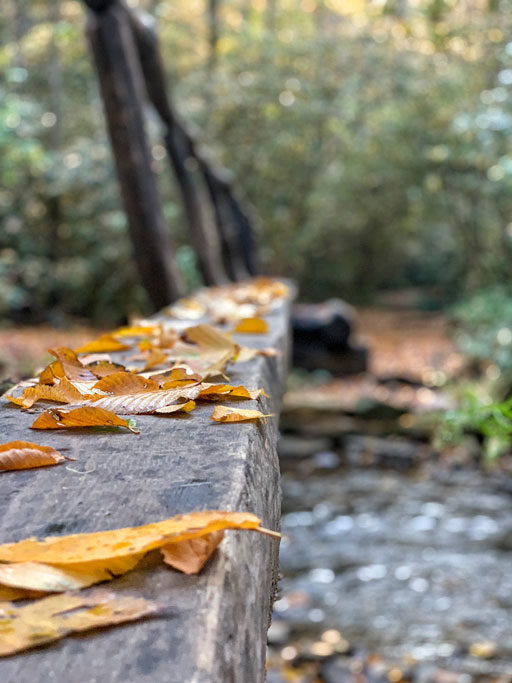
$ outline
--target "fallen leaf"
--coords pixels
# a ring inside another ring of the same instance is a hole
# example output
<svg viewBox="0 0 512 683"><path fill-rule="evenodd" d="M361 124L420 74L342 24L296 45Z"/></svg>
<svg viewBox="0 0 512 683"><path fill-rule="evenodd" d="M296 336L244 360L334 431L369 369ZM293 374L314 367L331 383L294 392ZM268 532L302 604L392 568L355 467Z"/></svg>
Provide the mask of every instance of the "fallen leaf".
<svg viewBox="0 0 512 683"><path fill-rule="evenodd" d="M10 401L27 409L40 400L68 403L76 402L82 400L83 396L79 390L65 377L55 379L55 384L38 384L32 387L26 388L22 395L18 398L8 395L4 396Z"/></svg>
<svg viewBox="0 0 512 683"><path fill-rule="evenodd" d="M86 631L132 621L157 612L160 608L158 604L140 598L128 596L120 596L104 591L96 591L87 595L68 593L44 598L20 607L4 603L0 608L0 627L2 635L0 642L0 656L7 656L51 642L58 640L70 633Z"/></svg>
<svg viewBox="0 0 512 683"><path fill-rule="evenodd" d="M197 397L200 399L231 398L240 399L255 399L262 395L269 397L262 388L254 390L249 390L242 386L234 386L226 384L203 384L200 392Z"/></svg>
<svg viewBox="0 0 512 683"><path fill-rule="evenodd" d="M25 441L13 441L8 443L0 445L0 471L21 470L53 465L72 459L62 455L60 452L48 446L44 446Z"/></svg>
<svg viewBox="0 0 512 683"><path fill-rule="evenodd" d="M175 389L139 392L134 394L130 394L117 396L102 396L88 400L86 405L103 409L124 415L152 413L172 404L177 403L181 400L194 400L197 396L200 390L199 385L190 387L183 387Z"/></svg>
<svg viewBox="0 0 512 683"><path fill-rule="evenodd" d="M196 404L194 401L190 400L185 402L167 406L156 410L155 412L159 414L169 414L177 412L183 412L187 413L192 411L195 408Z"/></svg>
<svg viewBox="0 0 512 683"><path fill-rule="evenodd" d="M112 334L113 337L127 337L131 338L151 336L155 331L159 327L155 325L133 325L119 328L113 331Z"/></svg>
<svg viewBox="0 0 512 683"><path fill-rule="evenodd" d="M132 427L129 422L120 418L112 412L99 407L94 407L86 406L75 409L67 410L59 410L55 409L45 412L38 416L32 425L30 429L59 429L93 427L112 427L114 426L125 427L136 434L140 433Z"/></svg>
<svg viewBox="0 0 512 683"><path fill-rule="evenodd" d="M62 365L60 361L53 361L44 368L41 372L39 376L39 383L44 384L53 384L56 378L61 378L65 377L65 373Z"/></svg>
<svg viewBox="0 0 512 683"><path fill-rule="evenodd" d="M145 378L131 372L121 371L109 375L99 380L93 387L104 392L116 395L132 394L149 391L158 391L159 387L158 383L151 379Z"/></svg>
<svg viewBox="0 0 512 683"><path fill-rule="evenodd" d="M245 362L253 360L256 356L273 357L278 355L278 350L271 348L259 349L248 347L241 347L234 360L236 363Z"/></svg>
<svg viewBox="0 0 512 683"><path fill-rule="evenodd" d="M104 334L97 339L86 344L76 349L75 348L75 353L92 353L113 352L126 350L130 348L130 346L123 343L114 338L111 334Z"/></svg>
<svg viewBox="0 0 512 683"><path fill-rule="evenodd" d="M122 372L126 371L126 367L121 364L110 361L104 360L91 362L86 364L86 367L98 378L102 378L117 372Z"/></svg>
<svg viewBox="0 0 512 683"><path fill-rule="evenodd" d="M145 359L146 361L144 368L144 371L146 371L164 363L167 361L167 354L159 349L151 349Z"/></svg>
<svg viewBox="0 0 512 683"><path fill-rule="evenodd" d="M173 517L163 521L142 526L58 537L49 537L41 541L31 538L15 543L0 545L0 562L12 563L25 562L33 562L54 565L61 569L89 573L100 572L101 580L108 578L108 573L119 575L131 569L146 552L166 545L204 536L213 532L228 529L240 529L253 530L280 539L280 534L260 527L260 519L249 512L201 511Z"/></svg>
<svg viewBox="0 0 512 683"><path fill-rule="evenodd" d="M271 414L264 414L257 410L231 408L224 406L216 406L212 414L210 419L219 422L227 422L232 423L236 422L251 421L258 419L263 419L274 416Z"/></svg>
<svg viewBox="0 0 512 683"><path fill-rule="evenodd" d="M189 367L174 367L166 376L165 380L161 385L163 389L168 389L189 384L195 384L203 380L202 376L193 372ZM155 376L153 379L157 379Z"/></svg>
<svg viewBox="0 0 512 683"><path fill-rule="evenodd" d="M198 345L200 349L207 350L221 350L232 351L233 356L238 349L238 345L229 337L210 325L204 324L186 328L185 333L188 340L193 342Z"/></svg>
<svg viewBox="0 0 512 683"><path fill-rule="evenodd" d="M205 305L193 298L183 298L167 309L166 313L171 316L181 320L196 320L206 315L207 311Z"/></svg>
<svg viewBox="0 0 512 683"><path fill-rule="evenodd" d="M15 563L0 563L0 589L7 587L21 591L54 592L61 592L80 589L97 583L103 579L98 577L98 572L93 570L89 574L85 571L76 571L41 563L27 561ZM111 575L105 574L105 579L111 579Z"/></svg>
<svg viewBox="0 0 512 683"><path fill-rule="evenodd" d="M242 319L236 326L234 330L235 333L254 334L263 334L268 333L268 325L264 319L256 317L251 317Z"/></svg>
<svg viewBox="0 0 512 683"><path fill-rule="evenodd" d="M186 574L196 574L201 570L222 540L224 536L224 531L220 530L201 537L188 540L177 543L173 543L162 546L161 551L165 563L178 570Z"/></svg>
<svg viewBox="0 0 512 683"><path fill-rule="evenodd" d="M65 347L61 347L56 350L49 350L49 353L55 356L60 363L66 377L71 380L76 381L88 381L97 379L94 374L81 363L74 351Z"/></svg>
<svg viewBox="0 0 512 683"><path fill-rule="evenodd" d="M0 632L1 632L2 609L1 604L3 602L12 602L17 600L38 598L44 596L46 593L39 591L35 591L0 585Z"/></svg>

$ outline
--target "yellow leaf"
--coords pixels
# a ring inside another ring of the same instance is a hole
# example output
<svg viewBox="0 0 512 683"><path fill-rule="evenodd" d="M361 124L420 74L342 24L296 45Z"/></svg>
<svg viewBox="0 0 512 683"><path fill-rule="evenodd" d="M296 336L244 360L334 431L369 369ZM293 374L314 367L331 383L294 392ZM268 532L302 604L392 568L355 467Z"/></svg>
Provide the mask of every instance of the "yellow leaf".
<svg viewBox="0 0 512 683"><path fill-rule="evenodd" d="M187 386L175 389L139 392L134 394L121 395L117 396L102 396L90 399L86 405L104 409L110 411L123 415L152 413L165 407L179 402L181 400L194 400L200 391L199 385L190 387Z"/></svg>
<svg viewBox="0 0 512 683"><path fill-rule="evenodd" d="M62 569L84 572L94 572L97 568L118 574L123 572L124 563L136 560L149 551L166 545L204 536L216 531L228 529L246 529L256 531L279 538L279 534L260 528L260 519L254 515L246 512L201 511L178 516L159 522L136 527L58 537L49 537L41 541L31 538L15 543L0 545L0 562L12 563L19 562L34 562L55 565Z"/></svg>
<svg viewBox="0 0 512 683"><path fill-rule="evenodd" d="M81 632L131 621L156 613L160 607L155 603L131 596L120 596L104 591L97 591L87 595L67 593L44 598L21 607L16 607L5 602L0 609L0 627L2 636L0 640L0 656L7 656L57 640L72 632Z"/></svg>
<svg viewBox="0 0 512 683"><path fill-rule="evenodd" d="M158 326L152 325L133 325L119 328L113 331L112 334L113 337L130 337L128 338L137 337L143 337L150 336L154 333Z"/></svg>
<svg viewBox="0 0 512 683"><path fill-rule="evenodd" d="M75 353L94 353L111 352L122 351L130 348L131 347L117 340L110 334L104 334L97 339L86 344L76 349L75 348Z"/></svg>
<svg viewBox="0 0 512 683"><path fill-rule="evenodd" d="M154 380L142 377L131 372L121 371L109 375L101 379L94 385L93 389L97 389L107 393L118 395L131 394L149 391L158 391L158 384Z"/></svg>
<svg viewBox="0 0 512 683"><path fill-rule="evenodd" d="M222 540L225 532L221 530L206 535L201 537L162 546L161 550L165 563L186 574L196 574L201 570Z"/></svg>
<svg viewBox="0 0 512 683"><path fill-rule="evenodd" d="M257 410L231 408L224 406L216 406L212 414L210 419L219 422L227 422L232 423L236 422L251 421L258 419L263 419L274 416L271 413L266 415Z"/></svg>
<svg viewBox="0 0 512 683"><path fill-rule="evenodd" d="M146 363L144 369L146 371L164 363L167 361L167 354L159 349L151 349L148 354L146 358Z"/></svg>
<svg viewBox="0 0 512 683"><path fill-rule="evenodd" d="M210 325L204 324L188 327L185 331L187 339L198 345L201 349L210 350L214 349L221 350L232 350L234 355L237 348L236 343L229 337Z"/></svg>
<svg viewBox="0 0 512 683"><path fill-rule="evenodd" d="M256 399L261 395L268 396L263 389L249 390L242 386L234 386L226 384L203 384L200 392L197 398L204 399L226 398L243 399Z"/></svg>
<svg viewBox="0 0 512 683"><path fill-rule="evenodd" d="M43 446L29 442L23 441L14 441L0 445L0 471L17 470L28 469L59 464L66 460L73 460L64 456L58 451L48 446Z"/></svg>
<svg viewBox="0 0 512 683"><path fill-rule="evenodd" d="M105 360L101 360L95 362L87 363L86 367L93 373L96 377L101 378L105 377L114 373L121 372L125 371L125 367L121 364Z"/></svg>
<svg viewBox="0 0 512 683"><path fill-rule="evenodd" d="M203 377L199 374L195 373L188 367L174 367L170 372L166 374L165 380L161 387L164 389L169 389L190 384L195 384L202 381ZM156 380L156 377L152 378Z"/></svg>
<svg viewBox="0 0 512 683"><path fill-rule="evenodd" d="M195 408L196 404L194 401L190 400L185 402L167 406L156 410L155 412L159 414L168 414L178 412L183 412L187 413L192 411Z"/></svg>
<svg viewBox="0 0 512 683"><path fill-rule="evenodd" d="M38 416L32 425L30 429L62 429L73 428L96 427L100 426L109 427L115 426L124 427L137 434L140 433L132 427L129 423L108 410L97 407L85 407L69 410L59 410L55 409L45 412Z"/></svg>
<svg viewBox="0 0 512 683"><path fill-rule="evenodd" d="M44 384L53 384L56 378L61 378L65 377L64 369L60 361L53 361L47 366L43 369L39 376L39 383Z"/></svg>
<svg viewBox="0 0 512 683"><path fill-rule="evenodd" d="M235 333L254 334L264 334L268 332L268 325L264 319L255 317L247 318L240 321L236 326L234 330Z"/></svg>
<svg viewBox="0 0 512 683"><path fill-rule="evenodd" d="M23 599L27 599L38 598L44 596L45 592L26 590L27 589L13 588L6 586L0 585L0 629L1 627L2 610L1 603L4 602L10 602Z"/></svg>

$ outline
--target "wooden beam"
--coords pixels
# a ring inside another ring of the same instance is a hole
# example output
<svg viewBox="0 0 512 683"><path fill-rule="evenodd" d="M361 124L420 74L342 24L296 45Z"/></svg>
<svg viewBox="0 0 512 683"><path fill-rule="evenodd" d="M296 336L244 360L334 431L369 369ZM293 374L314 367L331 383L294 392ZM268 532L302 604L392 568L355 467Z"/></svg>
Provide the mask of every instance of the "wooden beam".
<svg viewBox="0 0 512 683"><path fill-rule="evenodd" d="M103 100L107 122L131 236L142 281L155 307L162 307L184 294L180 273L175 262L171 238L165 222L154 174L151 168L151 159L141 109L144 92L142 75L130 28L122 7L116 2L96 2L88 0L87 4L91 7L101 6L101 12L88 12L87 35L92 48Z"/></svg>

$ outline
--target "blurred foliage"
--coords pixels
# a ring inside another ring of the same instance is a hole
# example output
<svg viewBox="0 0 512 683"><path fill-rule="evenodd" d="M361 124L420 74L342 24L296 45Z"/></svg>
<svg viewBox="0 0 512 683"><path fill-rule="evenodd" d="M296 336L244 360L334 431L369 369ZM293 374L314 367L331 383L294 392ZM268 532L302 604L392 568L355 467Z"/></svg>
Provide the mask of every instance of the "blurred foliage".
<svg viewBox="0 0 512 683"><path fill-rule="evenodd" d="M437 286L447 301L507 278L512 250L512 57L510 0L475 0L471 3L438 0L220 0L217 21L218 39L214 53L209 39L208 0L132 1L155 15L176 105L185 118L199 126L202 141L234 172L238 185L260 216L264 259L269 270L298 279L303 298L313 300L335 295L368 302L378 289L411 286ZM106 138L100 99L84 35L84 10L78 1L7 0L0 22L0 310L11 317L57 321L63 313L85 316L97 322L115 322L132 311L149 309L146 297L139 284ZM186 238L181 208L154 122L149 120L155 168L159 173L165 211L178 249L178 260L191 287L198 281L192 252Z"/></svg>

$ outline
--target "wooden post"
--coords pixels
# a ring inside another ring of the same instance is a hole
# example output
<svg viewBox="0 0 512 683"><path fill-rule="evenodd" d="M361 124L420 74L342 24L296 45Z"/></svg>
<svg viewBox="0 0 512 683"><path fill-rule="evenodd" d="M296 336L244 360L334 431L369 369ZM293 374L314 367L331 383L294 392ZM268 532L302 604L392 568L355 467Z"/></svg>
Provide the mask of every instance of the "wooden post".
<svg viewBox="0 0 512 683"><path fill-rule="evenodd" d="M165 137L166 146L173 169L180 188L193 244L204 281L208 285L216 285L226 281L221 259L221 244L213 226L208 220L203 208L207 200L201 185L200 168L194 169L195 155L190 139L186 134L170 101L167 92L165 75L157 44L157 39L152 19L149 15L136 14L127 7L123 7L132 30L142 69L149 98L166 128Z"/></svg>
<svg viewBox="0 0 512 683"><path fill-rule="evenodd" d="M161 307L183 295L183 288L180 274L175 262L171 239L167 230L154 174L151 168L151 158L144 128L141 105L144 88L140 65L138 61L131 31L122 7L114 0L84 0L93 11L88 13L87 35L92 48L104 104L108 127L130 231L142 280L155 307Z"/></svg>
<svg viewBox="0 0 512 683"><path fill-rule="evenodd" d="M198 149L193 136L178 116L168 96L164 71L157 45L157 39L152 18L148 14L136 13L126 8L127 13L135 38L150 100L167 128L166 143L173 167L181 188L185 204L188 208L189 222L193 234L199 234L195 241L199 260L206 258L201 253L205 241L201 234L201 221L197 222L198 211L194 207L193 197L195 180L187 166L187 159L196 160L203 176L213 205L225 267L229 277L235 281L261 272L258 258L256 241L250 218L232 189L229 172L210 162Z"/></svg>

